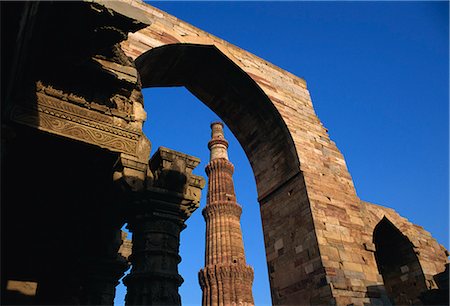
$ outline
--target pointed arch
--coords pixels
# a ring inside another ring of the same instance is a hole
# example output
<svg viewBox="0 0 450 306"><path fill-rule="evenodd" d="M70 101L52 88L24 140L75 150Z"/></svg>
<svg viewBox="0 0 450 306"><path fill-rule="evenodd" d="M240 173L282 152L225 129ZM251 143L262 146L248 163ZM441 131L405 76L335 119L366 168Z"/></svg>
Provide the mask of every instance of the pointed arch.
<svg viewBox="0 0 450 306"><path fill-rule="evenodd" d="M258 194L260 198L300 172L300 164L292 137L283 119L272 102L251 77L213 45L185 44L169 44L149 50L138 57L135 62L140 75L143 88L150 87L163 87L184 86L223 120L237 138L245 152L251 164L257 184Z"/></svg>
<svg viewBox="0 0 450 306"><path fill-rule="evenodd" d="M414 246L411 242L389 219L384 216L374 229L373 240L376 249L375 256L379 272L382 276L387 293L393 304L398 305L421 304L419 297L420 293L427 290L426 282L424 274L418 258L414 250Z"/></svg>

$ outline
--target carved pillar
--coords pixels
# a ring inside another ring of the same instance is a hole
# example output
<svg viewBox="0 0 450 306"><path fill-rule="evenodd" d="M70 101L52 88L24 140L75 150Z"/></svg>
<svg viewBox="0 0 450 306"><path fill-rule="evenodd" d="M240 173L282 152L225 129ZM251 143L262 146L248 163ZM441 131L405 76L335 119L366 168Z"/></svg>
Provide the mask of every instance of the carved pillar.
<svg viewBox="0 0 450 306"><path fill-rule="evenodd" d="M144 191L130 193L128 228L133 234L133 245L130 260L132 264L131 273L123 280L127 287L126 305L181 305L178 289L184 280L178 273L178 264L181 260L179 250L180 233L185 227L184 221L199 207L200 194L205 182L203 178L192 174L192 170L201 162L193 157L165 148L159 148L150 161L151 175L147 175Z"/></svg>

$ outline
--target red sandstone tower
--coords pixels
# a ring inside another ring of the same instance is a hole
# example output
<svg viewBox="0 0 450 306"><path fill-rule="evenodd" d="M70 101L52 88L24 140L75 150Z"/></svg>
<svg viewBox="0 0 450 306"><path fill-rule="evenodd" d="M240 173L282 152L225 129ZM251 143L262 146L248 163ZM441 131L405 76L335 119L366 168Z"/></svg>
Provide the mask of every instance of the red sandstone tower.
<svg viewBox="0 0 450 306"><path fill-rule="evenodd" d="M206 167L206 172L208 176L208 184L207 203L202 212L206 222L206 239L205 268L199 271L199 280L203 293L202 306L254 305L252 293L253 269L246 264L240 222L240 217L242 210L241 206L237 204L232 176L234 169L233 164L229 161L227 152L228 142L224 139L223 124L219 122L211 123L212 137L208 144L210 151L210 161Z"/></svg>

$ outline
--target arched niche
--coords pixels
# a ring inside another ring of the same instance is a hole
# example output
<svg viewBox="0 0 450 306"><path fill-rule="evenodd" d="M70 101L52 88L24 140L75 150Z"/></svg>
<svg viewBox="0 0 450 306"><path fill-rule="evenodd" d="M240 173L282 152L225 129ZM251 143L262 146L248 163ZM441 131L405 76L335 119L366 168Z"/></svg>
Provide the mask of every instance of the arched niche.
<svg viewBox="0 0 450 306"><path fill-rule="evenodd" d="M390 221L385 216L377 225L374 230L373 239L376 248L375 255L378 269L383 278L384 284L388 295L394 305L399 305L422 304L418 298L420 293L427 290L425 278L418 258L414 251L414 247L410 240Z"/></svg>
<svg viewBox="0 0 450 306"><path fill-rule="evenodd" d="M171 44L149 50L137 58L135 62L140 75L143 88L156 87L184 86L222 119L227 125L241 144L251 164L257 184L258 194L260 198L272 191L300 172L300 165L293 141L284 121L270 100L258 85L239 67L213 45L181 44ZM186 124L196 124L190 121L186 117Z"/></svg>

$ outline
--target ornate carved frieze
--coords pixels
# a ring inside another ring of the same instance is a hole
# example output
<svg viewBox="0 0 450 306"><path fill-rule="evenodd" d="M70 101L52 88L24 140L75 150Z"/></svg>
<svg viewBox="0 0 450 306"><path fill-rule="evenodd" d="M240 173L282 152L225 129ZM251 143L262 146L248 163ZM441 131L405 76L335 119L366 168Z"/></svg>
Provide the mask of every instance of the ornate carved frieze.
<svg viewBox="0 0 450 306"><path fill-rule="evenodd" d="M142 131L129 125L129 124L115 120L112 116L104 115L99 113L42 93L37 91L37 104L33 107L21 105L15 105L11 113L11 119L16 122L40 129L45 131L85 142L115 151L136 155L139 140L142 135Z"/></svg>
<svg viewBox="0 0 450 306"><path fill-rule="evenodd" d="M121 125L137 132L140 131L138 128L129 126L129 122L132 121L133 117L132 101L118 94L114 94L109 100L109 104L104 102L101 104L90 100L73 92L66 92L63 90L55 88L51 85L45 85L39 80L36 84L36 91L38 99L38 104L44 104L58 108L65 108L57 101L66 102L80 106L93 112L88 114L90 118L104 122L110 122L112 119L111 115L124 119ZM94 114L97 112L101 114L98 115ZM119 98L122 101L118 102ZM49 97L47 100L45 96Z"/></svg>
<svg viewBox="0 0 450 306"><path fill-rule="evenodd" d="M126 3L116 3L91 1L75 3L42 3L42 10L46 10L42 18L38 19L31 39L34 49L24 66L26 70L12 97L14 102L8 111L8 118L17 123L24 124L44 131L91 144L114 151L132 155L147 162L150 149L150 144L143 134L142 125L146 118L141 90L141 84L133 60L125 55L119 43L127 38L129 32L136 31L149 25L150 21L132 6ZM81 17L83 22L79 23Z"/></svg>

